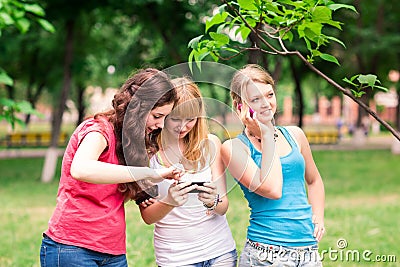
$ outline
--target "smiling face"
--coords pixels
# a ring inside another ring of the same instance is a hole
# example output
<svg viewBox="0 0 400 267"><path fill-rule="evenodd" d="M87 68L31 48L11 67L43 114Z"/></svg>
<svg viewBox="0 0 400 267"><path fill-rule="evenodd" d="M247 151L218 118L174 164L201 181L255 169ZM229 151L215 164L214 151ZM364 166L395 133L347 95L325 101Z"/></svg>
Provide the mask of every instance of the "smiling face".
<svg viewBox="0 0 400 267"><path fill-rule="evenodd" d="M248 103L249 107L261 115L271 117L271 120L274 115L276 111L277 106L276 100L276 96L272 85L264 83L258 82L250 82L246 89L246 102Z"/></svg>
<svg viewBox="0 0 400 267"><path fill-rule="evenodd" d="M152 109L147 118L146 125L146 134L148 134L155 130L159 129L164 127L164 121L166 117L171 111L173 107L173 103L171 103Z"/></svg>

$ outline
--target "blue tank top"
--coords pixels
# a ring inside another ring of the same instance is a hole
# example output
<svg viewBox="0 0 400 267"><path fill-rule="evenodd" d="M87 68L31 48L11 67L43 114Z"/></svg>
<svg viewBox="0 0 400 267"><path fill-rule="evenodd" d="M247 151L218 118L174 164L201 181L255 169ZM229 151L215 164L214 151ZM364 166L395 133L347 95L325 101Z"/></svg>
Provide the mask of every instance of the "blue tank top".
<svg viewBox="0 0 400 267"><path fill-rule="evenodd" d="M313 235L314 226L312 222L312 209L307 197L305 181L305 161L296 143L285 127L277 127L282 133L292 148L290 153L280 158L282 168L283 182L282 197L276 200L263 197L251 191L239 183L250 208L250 222L247 233L247 238L253 241L267 244L291 247L302 246L308 246L316 244L317 242ZM237 137L249 147L252 158L259 168L261 161L261 152L256 149L245 134L241 134Z"/></svg>

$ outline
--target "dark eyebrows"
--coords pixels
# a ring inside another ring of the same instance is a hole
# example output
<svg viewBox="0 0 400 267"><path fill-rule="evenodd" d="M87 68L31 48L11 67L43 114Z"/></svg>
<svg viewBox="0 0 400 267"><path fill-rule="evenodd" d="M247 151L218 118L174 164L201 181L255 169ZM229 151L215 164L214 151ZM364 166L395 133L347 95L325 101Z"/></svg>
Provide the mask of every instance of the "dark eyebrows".
<svg viewBox="0 0 400 267"><path fill-rule="evenodd" d="M160 117L165 116L167 116L165 114L161 112L156 112L158 113L153 113L153 116L162 116Z"/></svg>

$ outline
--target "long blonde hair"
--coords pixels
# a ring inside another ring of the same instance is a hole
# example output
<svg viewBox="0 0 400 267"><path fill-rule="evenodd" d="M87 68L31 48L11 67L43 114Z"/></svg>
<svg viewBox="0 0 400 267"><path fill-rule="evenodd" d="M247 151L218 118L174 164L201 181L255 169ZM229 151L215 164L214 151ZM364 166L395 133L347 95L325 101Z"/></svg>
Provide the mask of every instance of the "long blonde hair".
<svg viewBox="0 0 400 267"><path fill-rule="evenodd" d="M185 146L183 153L183 156L186 161L190 162L193 167L201 169L205 167L207 156L210 150L209 147L208 136L209 132L207 124L207 120L205 112L205 107L203 101L201 92L197 85L190 79L186 77L172 79L171 81L178 95L178 100L169 116L186 117L197 118L197 121L189 133L183 139ZM167 141L162 131L158 138L158 144L162 149Z"/></svg>

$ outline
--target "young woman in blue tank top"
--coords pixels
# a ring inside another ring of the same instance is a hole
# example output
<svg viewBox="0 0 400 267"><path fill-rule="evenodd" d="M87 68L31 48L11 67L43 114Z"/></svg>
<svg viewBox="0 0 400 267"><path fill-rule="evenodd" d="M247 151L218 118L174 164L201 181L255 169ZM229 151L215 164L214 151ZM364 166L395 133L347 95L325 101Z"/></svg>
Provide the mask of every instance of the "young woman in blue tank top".
<svg viewBox="0 0 400 267"><path fill-rule="evenodd" d="M233 104L245 126L244 132L236 138L225 141L221 149L223 161L234 178L238 181L250 208L250 220L247 232L247 240L239 260L239 266L300 266L305 267L322 266L318 253L318 243L325 232L324 223L324 186L320 175L314 162L309 144L303 131L299 128L294 126L286 127L274 127L273 118L276 111L276 99L273 78L260 66L251 64L244 67L234 75L231 85L231 93Z"/></svg>

